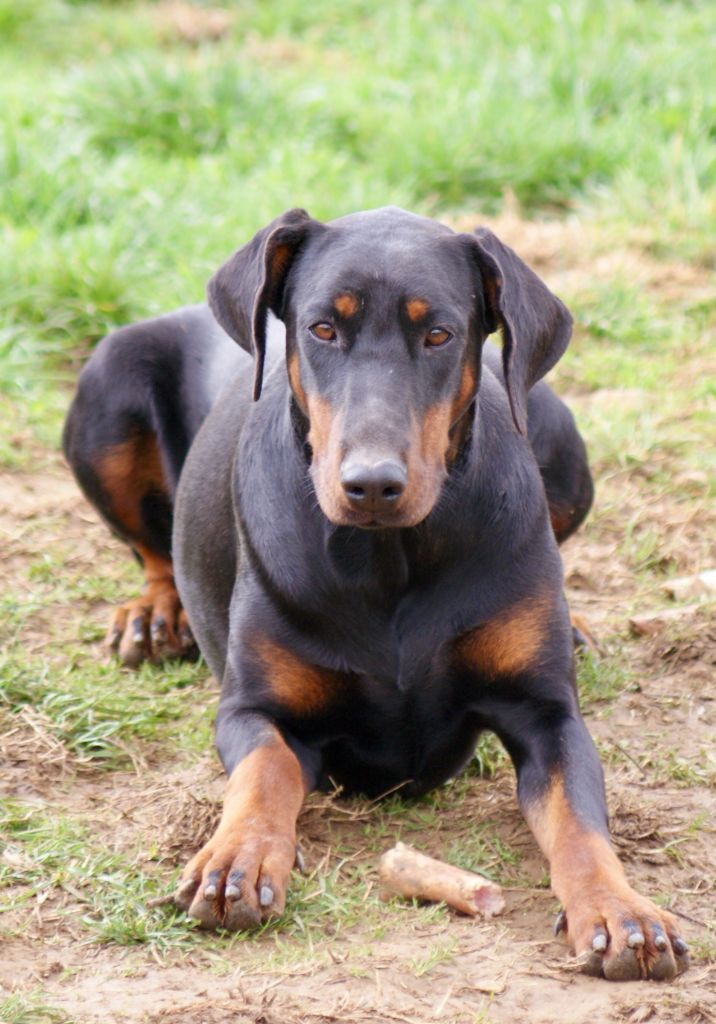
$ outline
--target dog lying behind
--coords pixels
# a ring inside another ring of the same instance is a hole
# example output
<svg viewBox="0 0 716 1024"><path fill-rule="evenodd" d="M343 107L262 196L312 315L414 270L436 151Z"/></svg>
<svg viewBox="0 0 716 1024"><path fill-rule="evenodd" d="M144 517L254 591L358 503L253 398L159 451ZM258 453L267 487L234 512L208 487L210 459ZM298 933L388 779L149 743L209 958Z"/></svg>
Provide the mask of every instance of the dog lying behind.
<svg viewBox="0 0 716 1024"><path fill-rule="evenodd" d="M216 724L217 747L229 777L221 824L184 870L176 901L207 928L246 929L282 912L296 853L296 820L306 793L332 779L348 792L421 794L455 774L471 757L480 730L494 730L515 762L520 806L550 864L552 886L564 909L558 922L589 972L613 979L670 978L687 966L687 949L672 915L633 891L610 844L601 767L577 705L571 631L557 546L577 528L591 506L592 486L584 446L567 408L540 379L561 357L569 341L572 319L564 306L509 248L487 230L461 235L435 222L390 207L320 223L298 209L283 214L234 254L209 283L209 307L193 307L116 331L100 344L85 368L64 430L65 453L84 492L144 565L146 593L117 610L110 640L126 663L189 652L194 637L222 689ZM500 328L502 355L484 339Z"/></svg>

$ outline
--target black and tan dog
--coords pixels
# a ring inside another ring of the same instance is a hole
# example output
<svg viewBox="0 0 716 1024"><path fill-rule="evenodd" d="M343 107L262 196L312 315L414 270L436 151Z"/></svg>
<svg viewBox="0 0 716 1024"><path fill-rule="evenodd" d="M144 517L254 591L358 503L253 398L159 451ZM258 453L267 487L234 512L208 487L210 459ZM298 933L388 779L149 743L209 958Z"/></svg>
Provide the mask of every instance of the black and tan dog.
<svg viewBox="0 0 716 1024"><path fill-rule="evenodd" d="M589 971L614 979L669 978L687 966L687 950L672 916L632 890L609 843L602 770L577 705L572 643L557 545L579 525L591 503L592 487L583 444L566 407L540 379L563 354L572 331L569 312L513 253L486 229L469 236L394 208L319 223L298 209L282 215L233 256L209 283L209 303L117 331L100 344L85 369L66 425L65 452L86 495L145 565L145 596L118 610L111 639L126 662L182 652L193 643L182 609L222 691L216 726L218 749L229 777L222 819L214 836L186 867L176 900L206 927L248 928L282 911L296 852L296 820L306 793L330 779L349 792L420 794L453 775L470 759L480 730L494 730L515 762L521 808L550 864L553 889L565 908L559 922ZM502 357L484 339L499 328L504 336Z"/></svg>

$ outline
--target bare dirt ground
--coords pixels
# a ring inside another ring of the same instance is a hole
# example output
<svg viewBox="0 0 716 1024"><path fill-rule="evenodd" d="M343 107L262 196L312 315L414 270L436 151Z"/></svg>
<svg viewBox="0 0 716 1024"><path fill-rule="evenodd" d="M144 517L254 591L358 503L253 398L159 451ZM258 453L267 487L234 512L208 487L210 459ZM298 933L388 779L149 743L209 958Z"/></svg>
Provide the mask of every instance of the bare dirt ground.
<svg viewBox="0 0 716 1024"><path fill-rule="evenodd" d="M490 922L471 921L440 910L429 916L412 907L386 908L384 929L375 928L377 856L364 837L379 811L369 805L313 798L301 818L300 831L309 871L345 871L346 894L372 908L370 927L357 923L334 934L328 922L321 942L273 933L212 952L211 943L161 953L154 947L99 944L81 927L81 912L69 901L19 903L4 914L5 941L0 959L0 988L6 992L34 993L76 1022L146 1022L150 1024L293 1024L299 1022L520 1022L564 1024L599 1021L716 1022L716 625L707 605L700 606L677 627L650 637L630 637L626 620L632 612L664 604L653 577L636 574L624 544L624 524L638 516L640 529L659 536L659 556L680 576L714 566L714 511L705 500L703 480L676 467L673 487L657 491L644 485L643 466L631 465L600 480L594 523L567 544L564 553L568 597L629 675L609 699L587 700L588 723L605 761L615 842L637 888L667 902L680 917L694 953L691 970L673 983L612 984L580 975L550 930L557 904L544 884L545 864L517 810L511 769L502 766L493 780L476 778L445 813L439 831L410 833L409 842L439 856L475 821L491 820L496 840L519 855L519 869L506 887L507 912ZM213 753L179 765L168 750L139 760L135 772L98 772L73 762L28 713L3 740L3 793L80 818L114 849L132 849L143 836L148 850L161 847L166 874L198 846L215 815L222 782ZM110 575L126 556L85 504L56 453L37 453L37 470L0 475L0 530L3 536L2 586L28 591L27 565L45 551L73 549L74 570L105 568ZM559 253L580 251L578 228L510 224L506 217L499 231L555 284L583 271L577 255L565 265ZM33 617L24 642L52 659L66 627L81 617L96 625L106 620L107 606L69 604ZM708 283L699 270L684 266L672 272L642 257L639 268L647 287L676 287L701 296ZM575 408L605 409L630 396L596 391L573 395ZM631 258L626 250L609 256L608 274ZM359 893L350 867L365 866ZM387 830L385 849L397 838Z"/></svg>

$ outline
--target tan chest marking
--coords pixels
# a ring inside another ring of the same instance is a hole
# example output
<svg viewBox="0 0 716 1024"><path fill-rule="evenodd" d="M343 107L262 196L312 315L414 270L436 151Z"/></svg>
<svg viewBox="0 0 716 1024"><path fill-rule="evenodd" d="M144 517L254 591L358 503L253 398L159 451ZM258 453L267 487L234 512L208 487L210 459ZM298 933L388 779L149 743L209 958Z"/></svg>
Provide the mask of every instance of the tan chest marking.
<svg viewBox="0 0 716 1024"><path fill-rule="evenodd" d="M297 715L311 715L322 711L331 701L336 693L337 674L328 670L305 664L289 651L263 636L253 646L265 669L267 682L271 693L282 706Z"/></svg>
<svg viewBox="0 0 716 1024"><path fill-rule="evenodd" d="M514 676L535 664L548 632L549 603L542 598L532 597L523 600L487 623L461 637L457 646L457 655L461 662L488 676Z"/></svg>

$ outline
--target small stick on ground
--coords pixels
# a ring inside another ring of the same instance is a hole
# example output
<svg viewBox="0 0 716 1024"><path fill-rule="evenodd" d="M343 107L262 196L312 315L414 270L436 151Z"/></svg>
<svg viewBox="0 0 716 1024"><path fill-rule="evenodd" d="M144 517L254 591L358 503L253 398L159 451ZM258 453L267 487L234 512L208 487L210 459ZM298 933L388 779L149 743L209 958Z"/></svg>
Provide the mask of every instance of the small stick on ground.
<svg viewBox="0 0 716 1024"><path fill-rule="evenodd" d="M501 888L495 883L481 876L427 856L399 842L395 847L382 856L379 865L379 875L384 890L395 892L405 897L436 902L445 902L458 911L471 916L481 915L487 918L500 914L505 907Z"/></svg>

